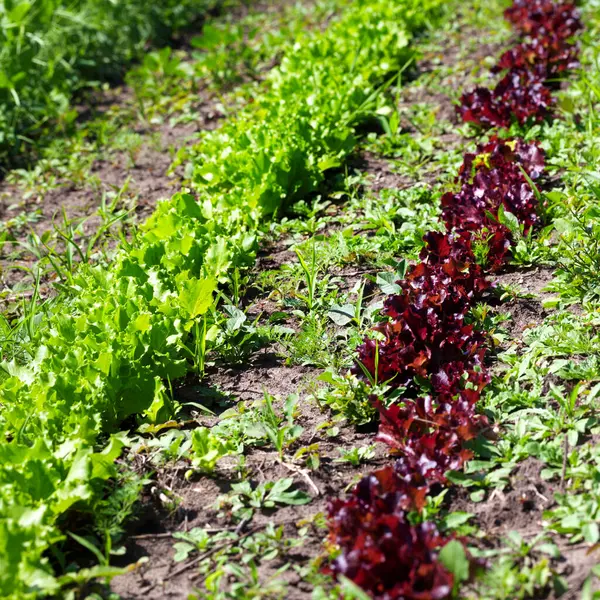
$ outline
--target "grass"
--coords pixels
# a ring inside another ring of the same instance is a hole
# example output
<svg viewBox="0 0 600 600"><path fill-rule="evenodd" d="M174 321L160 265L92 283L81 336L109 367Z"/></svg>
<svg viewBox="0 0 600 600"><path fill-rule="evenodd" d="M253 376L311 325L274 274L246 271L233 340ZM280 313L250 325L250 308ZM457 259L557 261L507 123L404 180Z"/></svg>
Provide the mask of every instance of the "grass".
<svg viewBox="0 0 600 600"><path fill-rule="evenodd" d="M39 0L35 2L8 2L5 8L0 33L2 51L0 55L0 92L2 103L0 114L0 159L4 167L26 154L34 152L36 145L56 128L69 129L78 115L72 103L73 98L101 82L120 77L124 66L143 54L147 41L164 42L173 31L204 15L213 5L199 0L183 2L165 2L153 7L135 0L115 4L109 1L95 1L81 0L67 3L56 0Z"/></svg>

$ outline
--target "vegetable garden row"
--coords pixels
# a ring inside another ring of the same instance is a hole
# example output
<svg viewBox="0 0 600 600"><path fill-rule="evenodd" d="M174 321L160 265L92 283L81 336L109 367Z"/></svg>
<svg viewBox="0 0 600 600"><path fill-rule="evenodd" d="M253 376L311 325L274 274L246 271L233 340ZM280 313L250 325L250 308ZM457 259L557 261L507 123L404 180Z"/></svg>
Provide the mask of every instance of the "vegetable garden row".
<svg viewBox="0 0 600 600"><path fill-rule="evenodd" d="M397 457L393 465L365 476L348 499L332 501L329 508L331 542L342 549L332 566L332 573L345 575L375 598L445 598L478 567L475 562L465 570L466 552L438 533L433 523L412 524L409 514L423 510L428 492L448 484L447 471L460 471L473 455L468 444L478 436L489 434L489 421L478 409L479 398L491 378L486 362L486 334L468 323L468 313L492 285L481 265L492 273L506 263L517 235L526 236L540 224L538 205L544 178L544 153L538 143L496 136L479 146L476 153L466 153L456 182L459 192L448 192L441 198L445 233L434 231L426 235L420 263L410 267L405 280L398 282L402 291L385 299L383 314L389 318L377 327L378 337L367 340L358 350L356 370L374 384L383 384L394 394L389 398L372 397L380 416L378 439L388 445ZM495 69L504 75L493 89L479 88L463 95L459 111L464 121L501 132L515 121L521 124L540 122L552 116L552 92L566 73L577 65L578 46L573 37L583 28L574 4L537 0L517 0L504 13L522 39L502 55Z"/></svg>
<svg viewBox="0 0 600 600"><path fill-rule="evenodd" d="M600 66L589 38L597 30L593 0L579 7L565 0L500 0L513 45L490 68L496 82L456 91L458 127L449 137L458 146L435 158L452 175L437 186L419 155L442 141L425 139L439 117L415 101L406 121L398 107L406 75L417 80L424 41L470 9L440 0L323 0L288 10L326 15L326 26L298 18L308 29L286 43L264 34L268 71L218 99L223 121L174 155L173 170L184 171L184 188L166 201L105 260L83 259L76 268L61 269L49 298L40 293L39 279L17 320L4 316L0 393L0 598L116 598L107 587L132 597L231 600L294 598L400 599L569 597L564 577L577 559L586 570L568 592L593 600L598 567L588 568L600 543L600 509L597 401L600 377L597 305L600 267L596 137L600 91L590 65ZM11 4L2 29L8 43L0 58L0 157L23 152L16 140L47 135L53 126L77 124L70 103L97 78L109 78L161 34L189 24L214 3L192 1L149 8L137 2L77 2L69 6L45 1ZM503 533L468 524L476 502L504 493L520 460L543 463L542 477L558 486L551 502L544 487L532 488L549 509L517 543L516 558L503 562ZM503 281L533 264L558 268L543 318L507 337L499 332L501 303L522 298ZM348 175L365 149L386 146L415 168L412 177L375 197L363 196L366 179ZM283 385L263 380L255 403L238 402L247 391L240 382L227 403L220 388L232 364L251 370L262 349L286 348ZM131 79L149 87L189 85L194 69L168 48L149 57ZM179 539L167 570L148 575L135 540ZM375 446L340 450L342 459L331 460L323 442L355 427L387 449L375 460ZM237 51L208 24L201 59L205 70ZM334 279L322 250L354 256L360 280L346 293L355 274ZM155 511L164 522L128 536L133 507ZM276 276L264 272L266 240L274 240L284 258ZM310 397L302 398L289 364L309 365ZM292 558L310 529L317 532L310 565ZM172 487L197 495L192 512L179 511ZM141 101L143 127L162 113L161 93L155 92L148 115ZM366 308L367 276L386 296ZM316 426L303 410L314 400L327 421ZM294 511L311 500L327 514ZM572 545L585 553L559 567ZM203 390L188 406L182 406L186 389ZM270 395L294 388L285 403ZM394 258L372 259L381 247ZM334 471L345 460L358 470ZM342 479L329 487L323 479L333 475ZM65 38L64 55L53 50ZM335 492L325 503L323 489Z"/></svg>

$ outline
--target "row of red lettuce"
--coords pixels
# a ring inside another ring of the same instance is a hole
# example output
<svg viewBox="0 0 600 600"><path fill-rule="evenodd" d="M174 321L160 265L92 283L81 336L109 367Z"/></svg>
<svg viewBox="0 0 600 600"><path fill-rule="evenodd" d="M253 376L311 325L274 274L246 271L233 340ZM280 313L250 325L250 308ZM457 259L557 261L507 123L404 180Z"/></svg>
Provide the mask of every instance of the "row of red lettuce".
<svg viewBox="0 0 600 600"><path fill-rule="evenodd" d="M455 578L438 559L439 551L448 541L431 522L414 523L411 514L422 512L427 496L447 485L447 471L460 470L473 455L467 444L490 429L486 417L478 411L478 402L491 377L485 361L489 343L486 334L469 323L468 315L475 302L480 301L491 284L487 275L502 268L510 258L515 222L525 235L539 224L538 203L532 184L544 185L544 154L537 143L503 139L493 134L489 142L466 154L455 183L459 191L446 193L441 200L445 232L429 232L419 260L399 283L400 292L387 298L382 312L386 319L375 327L378 333L359 347L355 372L401 392L401 400L387 406L374 393L372 400L381 415L377 439L389 446L395 462L364 477L346 499L331 499L328 509L330 541L340 552L327 568L334 576L344 575L376 599L439 599L451 596ZM578 46L573 37L583 28L576 8L571 4L540 0L516 0L504 14L518 33L521 41L503 54L494 69L501 77L494 89L479 87L463 95L458 111L463 120L479 126L481 130L537 123L553 118L554 91L562 78L578 64Z"/></svg>

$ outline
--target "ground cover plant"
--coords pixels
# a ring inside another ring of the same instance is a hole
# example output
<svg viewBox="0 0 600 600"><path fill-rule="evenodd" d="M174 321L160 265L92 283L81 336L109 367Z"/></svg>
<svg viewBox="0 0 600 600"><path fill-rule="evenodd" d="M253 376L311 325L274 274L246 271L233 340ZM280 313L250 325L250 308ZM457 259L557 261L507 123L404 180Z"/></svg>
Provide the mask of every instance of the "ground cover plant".
<svg viewBox="0 0 600 600"><path fill-rule="evenodd" d="M23 312L21 298L34 295L44 300L53 294L53 281L65 281L80 261L108 262L122 236L130 236L133 228L150 216L158 200L170 197L185 177L184 168L170 169L174 153L179 149L192 144L199 132L216 127L226 113L247 102L268 70L278 62L285 48L292 45L300 31L320 26L343 6L343 2L323 1L307 6L300 4L274 4L266 11L235 4L202 21L202 31L193 35L189 47L175 49L169 46L149 53L141 64L126 74L126 85L104 92L92 100L85 117L76 121L71 131L56 137L39 150L40 156L30 168L13 169L0 185L3 225L1 234L0 277L1 293L7 319Z"/></svg>
<svg viewBox="0 0 600 600"><path fill-rule="evenodd" d="M149 41L163 42L173 31L188 24L214 7L214 3L195 0L187 2L162 2L153 6L140 2L81 1L67 2L37 0L33 2L6 0L0 8L2 19L0 38L2 49L0 56L0 96L3 104L0 113L0 159L5 170L7 162L22 159L24 154L34 149L35 140L60 127L67 128L78 115L72 104L73 96L96 83L119 77L125 64L140 56Z"/></svg>
<svg viewBox="0 0 600 600"><path fill-rule="evenodd" d="M597 586L597 366L595 262L597 90L594 6L582 5L584 31L574 6L544 2L517 2L506 12L507 22L517 21L518 42L502 23L503 3L455 7L432 4L427 16L414 4L324 2L322 23L304 34L300 25L290 42L248 64L243 41L240 70L209 40L194 43L215 59L181 64L170 49L155 54L129 76L141 93L140 116L174 123L196 119L189 96L196 72L216 91L226 88L221 111L236 113L177 153L174 165L188 190L161 204L145 225L123 236L122 246L106 256L74 261L49 296L37 286L25 309L6 316L2 392L4 553L11 565L2 580L6 597L255 598L473 597L486 598L593 597ZM520 123L521 100L508 113L510 130L479 121L456 127L470 101L461 91L491 89L507 70L527 66L553 99L546 109ZM181 84L181 98L159 90ZM539 50L549 41L559 52Z"/></svg>

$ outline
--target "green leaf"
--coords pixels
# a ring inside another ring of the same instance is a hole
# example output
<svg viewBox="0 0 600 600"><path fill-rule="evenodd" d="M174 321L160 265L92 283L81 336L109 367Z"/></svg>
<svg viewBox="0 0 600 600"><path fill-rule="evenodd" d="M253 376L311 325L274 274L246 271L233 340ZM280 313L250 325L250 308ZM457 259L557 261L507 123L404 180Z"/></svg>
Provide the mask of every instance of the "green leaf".
<svg viewBox="0 0 600 600"><path fill-rule="evenodd" d="M444 521L445 526L449 529L455 529L464 524L468 522L474 515L472 513L464 512L458 512L453 512L447 515Z"/></svg>
<svg viewBox="0 0 600 600"><path fill-rule="evenodd" d="M462 543L457 540L452 540L445 545L441 550L439 554L439 559L449 572L453 574L455 579L455 588L462 582L468 580L469 576L469 561Z"/></svg>
<svg viewBox="0 0 600 600"><path fill-rule="evenodd" d="M573 233L575 226L574 222L572 220L564 218L558 218L553 221L553 225L556 231L561 235Z"/></svg>
<svg viewBox="0 0 600 600"><path fill-rule="evenodd" d="M536 545L535 549L539 552L543 553L551 557L557 559L561 557L561 553L557 546L553 543L544 543Z"/></svg>
<svg viewBox="0 0 600 600"><path fill-rule="evenodd" d="M65 587L71 585L76 584L80 585L98 579L111 579L117 576L126 574L133 569L129 567L118 567L106 565L95 565L94 567L81 569L75 572L62 575L59 579L60 583ZM143 557L146 561L141 559L135 564L140 566L147 561L147 557Z"/></svg>
<svg viewBox="0 0 600 600"><path fill-rule="evenodd" d="M593 588L593 578L590 576L586 578L581 590L580 600L594 600L595 596Z"/></svg>
<svg viewBox="0 0 600 600"><path fill-rule="evenodd" d="M195 551L195 547L191 544L186 542L176 542L173 546L175 553L173 560L176 562L180 562L187 559L190 554Z"/></svg>
<svg viewBox="0 0 600 600"><path fill-rule="evenodd" d="M357 585L349 579L344 576L339 576L340 585L342 593L342 597L346 600L371 600L371 597L365 592Z"/></svg>
<svg viewBox="0 0 600 600"><path fill-rule="evenodd" d="M87 500L92 496L92 491L89 484L92 472L92 464L90 459L91 451L88 449L80 449L72 460L68 475L54 494L55 500L52 507L56 514L64 512L78 501Z"/></svg>
<svg viewBox="0 0 600 600"><path fill-rule="evenodd" d="M600 540L600 530L597 522L593 522L585 524L582 528L582 533L584 537L585 541L591 544L597 544Z"/></svg>
<svg viewBox="0 0 600 600"><path fill-rule="evenodd" d="M105 480L115 476L116 469L115 462L120 455L122 450L127 442L126 434L120 433L111 436L108 444L102 452L92 454L90 458L92 466L92 479L98 479Z"/></svg>
<svg viewBox="0 0 600 600"><path fill-rule="evenodd" d="M510 232L517 236L520 236L520 224L518 218L514 214L509 212L505 210L503 204L500 204L498 211L498 222L508 228Z"/></svg>
<svg viewBox="0 0 600 600"><path fill-rule="evenodd" d="M287 491L293 484L293 479L289 478L276 481L268 495L268 500L282 504L291 505L302 505L311 501L311 497L307 494L299 490Z"/></svg>
<svg viewBox="0 0 600 600"><path fill-rule="evenodd" d="M229 319L227 319L226 324L226 328L228 333L233 333L241 328L242 325L246 322L247 318L243 311L232 305L226 305L222 307L229 315Z"/></svg>
<svg viewBox="0 0 600 600"><path fill-rule="evenodd" d="M349 304L341 306L334 304L331 308L328 313L328 317L337 325L342 327L348 325L354 318L355 311L355 307Z"/></svg>
<svg viewBox="0 0 600 600"><path fill-rule="evenodd" d="M382 293L389 295L396 294L400 292L400 287L397 282L400 278L399 278L397 273L387 272L377 273L376 283L379 287Z"/></svg>
<svg viewBox="0 0 600 600"><path fill-rule="evenodd" d="M485 497L485 490L481 489L482 490L477 490L471 493L470 496L471 501L477 503L483 501Z"/></svg>
<svg viewBox="0 0 600 600"><path fill-rule="evenodd" d="M161 378L155 376L154 383L154 394L152 402L150 406L143 414L143 418L145 422L154 425L167 422L174 416L176 407L173 402Z"/></svg>
<svg viewBox="0 0 600 600"><path fill-rule="evenodd" d="M220 237L208 248L204 261L204 267L206 273L222 282L226 281L231 261L229 246L227 242L224 238Z"/></svg>
<svg viewBox="0 0 600 600"><path fill-rule="evenodd" d="M213 471L219 459L236 450L236 448L232 441L225 440L212 433L210 429L205 427L199 427L193 431L191 439L192 443L193 456L192 461L194 465L205 471L209 472ZM235 489L235 485L231 487Z"/></svg>
<svg viewBox="0 0 600 600"><path fill-rule="evenodd" d="M13 24L17 25L21 25L21 22L30 10L32 5L28 2L21 2L11 10L8 14L8 18Z"/></svg>
<svg viewBox="0 0 600 600"><path fill-rule="evenodd" d="M7 89L11 87L12 83L10 78L6 73L5 71L0 70L0 89Z"/></svg>
<svg viewBox="0 0 600 600"><path fill-rule="evenodd" d="M327 156L319 161L318 168L323 172L332 168L338 168L341 164L340 159L335 156Z"/></svg>
<svg viewBox="0 0 600 600"><path fill-rule="evenodd" d="M216 280L211 278L207 279L197 279L193 278L188 280L183 284L183 288L179 294L179 302L180 306L185 312L188 318L193 319L205 313L213 302L213 294L217 286Z"/></svg>

